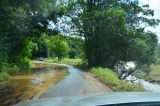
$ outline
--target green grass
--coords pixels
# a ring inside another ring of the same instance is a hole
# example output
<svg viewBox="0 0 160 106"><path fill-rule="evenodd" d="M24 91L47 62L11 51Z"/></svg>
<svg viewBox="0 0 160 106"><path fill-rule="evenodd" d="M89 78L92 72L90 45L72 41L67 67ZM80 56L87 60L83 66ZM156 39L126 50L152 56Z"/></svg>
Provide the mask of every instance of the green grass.
<svg viewBox="0 0 160 106"><path fill-rule="evenodd" d="M151 80L160 81L160 65L151 65L151 72L149 74L149 79Z"/></svg>
<svg viewBox="0 0 160 106"><path fill-rule="evenodd" d="M84 63L82 59L76 58L78 59L72 59L66 58L60 61L59 61L55 58L48 58L44 60L47 62L51 62L55 63L66 64L74 66L81 69L81 70L85 71L89 71L88 66Z"/></svg>
<svg viewBox="0 0 160 106"><path fill-rule="evenodd" d="M62 61L59 61L55 58L49 58L44 61L50 62L54 62L62 64L67 64L76 66L82 64L82 59L70 59L66 58L61 60Z"/></svg>
<svg viewBox="0 0 160 106"><path fill-rule="evenodd" d="M139 85L132 84L127 81L121 80L119 80L117 74L110 69L104 68L106 69L102 68L92 68L91 71L97 78L108 86L115 90L116 91L123 91L132 92L147 91Z"/></svg>

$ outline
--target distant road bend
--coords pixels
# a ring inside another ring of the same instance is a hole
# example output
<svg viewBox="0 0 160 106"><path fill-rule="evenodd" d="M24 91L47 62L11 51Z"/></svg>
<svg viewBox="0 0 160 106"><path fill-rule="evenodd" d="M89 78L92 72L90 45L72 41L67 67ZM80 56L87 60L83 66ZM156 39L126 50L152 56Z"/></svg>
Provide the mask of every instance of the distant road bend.
<svg viewBox="0 0 160 106"><path fill-rule="evenodd" d="M67 76L62 80L41 95L40 96L39 98L57 97L64 96L77 96L89 94L103 93L107 92L111 92L114 91L110 88L106 86L94 77L91 73L87 72L83 72L80 70L72 66L68 65L60 64L60 65L68 67L69 75ZM44 64L43 63L45 62L38 61L34 61L40 63ZM49 63L47 64L51 64L55 65L55 63Z"/></svg>

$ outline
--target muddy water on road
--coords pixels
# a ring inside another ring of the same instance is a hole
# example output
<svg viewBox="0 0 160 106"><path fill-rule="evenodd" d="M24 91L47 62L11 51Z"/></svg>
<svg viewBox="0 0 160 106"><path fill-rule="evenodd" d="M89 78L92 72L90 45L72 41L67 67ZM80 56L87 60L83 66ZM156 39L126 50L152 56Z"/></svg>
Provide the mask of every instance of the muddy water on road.
<svg viewBox="0 0 160 106"><path fill-rule="evenodd" d="M0 106L9 106L20 102L32 99L37 99L40 95L46 91L51 87L52 87L58 82L68 75L67 68L61 66L55 65L44 64L38 63L33 63L35 64L35 68L26 71L26 70L21 71L21 72L16 75L10 77L8 81L4 82L0 82Z"/></svg>

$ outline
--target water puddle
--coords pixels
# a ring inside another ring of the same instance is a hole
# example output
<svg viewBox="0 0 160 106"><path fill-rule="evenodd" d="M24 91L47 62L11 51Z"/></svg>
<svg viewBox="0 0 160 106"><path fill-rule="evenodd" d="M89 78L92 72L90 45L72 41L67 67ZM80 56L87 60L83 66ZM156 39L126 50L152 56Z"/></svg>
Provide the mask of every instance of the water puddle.
<svg viewBox="0 0 160 106"><path fill-rule="evenodd" d="M0 82L0 106L8 106L24 101L34 99L38 99L39 96L46 91L51 87L55 85L58 81L62 80L67 74L68 76L67 68L66 68L62 66L48 64L34 63L35 64L35 68L28 70L30 71L25 71L21 72L16 75L10 77L8 81L4 82Z"/></svg>

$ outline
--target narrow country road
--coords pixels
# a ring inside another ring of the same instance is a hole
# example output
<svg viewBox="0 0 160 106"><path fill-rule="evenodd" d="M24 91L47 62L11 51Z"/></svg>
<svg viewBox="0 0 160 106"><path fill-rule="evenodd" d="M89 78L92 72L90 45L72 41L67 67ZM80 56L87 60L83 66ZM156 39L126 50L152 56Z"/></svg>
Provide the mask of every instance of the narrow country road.
<svg viewBox="0 0 160 106"><path fill-rule="evenodd" d="M90 94L103 93L108 92L112 92L112 89L106 86L95 78L94 77L91 73L87 72L83 72L78 69L73 67L74 66L67 65L63 65L61 66L66 66L68 68L69 74L69 75L64 78L64 79L59 82L54 86L50 88L47 92L43 93L39 98L57 97L62 96L76 96ZM50 64L52 64L51 62Z"/></svg>

